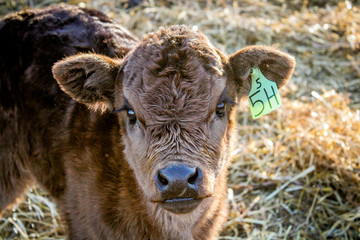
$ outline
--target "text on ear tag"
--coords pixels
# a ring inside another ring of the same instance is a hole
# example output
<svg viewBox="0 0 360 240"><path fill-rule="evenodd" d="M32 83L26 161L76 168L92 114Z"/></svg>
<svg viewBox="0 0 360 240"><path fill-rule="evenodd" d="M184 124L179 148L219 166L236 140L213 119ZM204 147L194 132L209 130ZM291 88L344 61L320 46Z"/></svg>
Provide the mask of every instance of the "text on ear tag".
<svg viewBox="0 0 360 240"><path fill-rule="evenodd" d="M281 106L281 100L276 83L267 79L261 72L259 68L253 66L251 74L252 81L251 86L251 90L248 97L250 106L250 108L253 119L256 119L275 110L276 109Z"/></svg>

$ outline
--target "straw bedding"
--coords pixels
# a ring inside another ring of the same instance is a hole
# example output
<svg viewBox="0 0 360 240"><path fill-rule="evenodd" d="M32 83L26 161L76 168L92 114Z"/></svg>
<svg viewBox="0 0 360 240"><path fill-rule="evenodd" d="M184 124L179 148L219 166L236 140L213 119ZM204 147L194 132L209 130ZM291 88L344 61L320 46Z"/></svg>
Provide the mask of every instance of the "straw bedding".
<svg viewBox="0 0 360 240"><path fill-rule="evenodd" d="M229 177L229 200L231 208L220 239L360 239L360 233L360 30L360 6L358 1L288 1L284 0L252 1L209 0L196 2L186 1L146 1L133 8L126 8L129 2L97 0L82 2L72 0L68 3L96 8L105 12L139 36L156 29L161 25L186 24L205 33L218 49L231 53L247 45L256 44L273 45L296 56L297 66L291 83L281 90L283 106L275 112L256 120L252 120L245 101L239 112L233 147L233 162ZM34 187L27 195L24 201L12 210L7 212L0 221L0 239L59 239L65 237L62 222L54 204L43 192ZM0 14L26 7L25 1L12 1L0 4ZM54 4L56 0L30 1L35 6Z"/></svg>

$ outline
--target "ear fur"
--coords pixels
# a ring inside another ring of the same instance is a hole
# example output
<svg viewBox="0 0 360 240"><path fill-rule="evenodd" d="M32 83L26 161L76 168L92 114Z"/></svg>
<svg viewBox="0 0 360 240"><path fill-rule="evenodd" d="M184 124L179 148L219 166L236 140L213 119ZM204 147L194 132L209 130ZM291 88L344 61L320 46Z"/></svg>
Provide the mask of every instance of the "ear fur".
<svg viewBox="0 0 360 240"><path fill-rule="evenodd" d="M275 82L279 88L286 84L290 78L294 70L295 66L295 59L288 54L276 49L272 47L258 46L250 46L245 48L244 48L234 54L230 56L229 61L236 83L240 90L239 95L241 97L248 94L251 88L251 84L250 69L253 67L259 67L261 71L267 79L271 80Z"/></svg>
<svg viewBox="0 0 360 240"><path fill-rule="evenodd" d="M61 89L77 101L86 105L91 109L98 111L105 112L105 111L113 108L115 83L115 79L120 65L120 60L112 59L102 55L94 54L80 54L66 58L54 64L52 71L54 77L60 85Z"/></svg>

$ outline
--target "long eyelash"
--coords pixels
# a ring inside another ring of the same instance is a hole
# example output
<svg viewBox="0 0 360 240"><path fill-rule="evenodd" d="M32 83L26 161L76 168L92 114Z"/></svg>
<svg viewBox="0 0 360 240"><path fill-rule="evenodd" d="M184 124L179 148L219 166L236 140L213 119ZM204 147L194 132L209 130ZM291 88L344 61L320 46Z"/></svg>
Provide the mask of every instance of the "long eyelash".
<svg viewBox="0 0 360 240"><path fill-rule="evenodd" d="M224 102L224 103L229 104L232 106L237 105L237 103L229 99L225 99Z"/></svg>
<svg viewBox="0 0 360 240"><path fill-rule="evenodd" d="M237 103L231 100L227 94L227 89L225 88L222 93L218 101L218 103L224 102L222 103L228 104L232 106L237 105Z"/></svg>
<svg viewBox="0 0 360 240"><path fill-rule="evenodd" d="M220 99L219 102L224 102L226 104L230 104L231 106L236 105L237 105L237 103L231 100L230 99L227 95L223 95Z"/></svg>
<svg viewBox="0 0 360 240"><path fill-rule="evenodd" d="M112 112L117 113L119 113L123 111L127 111L131 109L130 108L128 105L124 104L123 106L118 109L117 109Z"/></svg>
<svg viewBox="0 0 360 240"><path fill-rule="evenodd" d="M123 111L127 111L133 108L130 107L129 101L128 103L127 99L124 98L124 102L122 106L120 108L113 111L114 113L118 113Z"/></svg>

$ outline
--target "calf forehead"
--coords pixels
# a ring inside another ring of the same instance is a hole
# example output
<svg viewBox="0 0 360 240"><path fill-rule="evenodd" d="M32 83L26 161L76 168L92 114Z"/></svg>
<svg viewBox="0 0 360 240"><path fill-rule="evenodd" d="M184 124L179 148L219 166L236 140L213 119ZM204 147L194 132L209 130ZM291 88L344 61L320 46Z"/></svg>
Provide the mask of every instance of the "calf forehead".
<svg viewBox="0 0 360 240"><path fill-rule="evenodd" d="M146 120L147 125L158 123L164 123L175 120L185 123L203 121L206 116L213 101L214 95L218 95L221 90L220 82L216 84L216 80L204 74L198 77L194 75L194 78L186 78L177 73L175 73L170 75L161 77L156 77L144 79L143 88L129 89L125 89L125 95L131 102L136 101L135 106L141 113ZM197 72L203 72L200 68ZM131 96L126 96L128 92Z"/></svg>
<svg viewBox="0 0 360 240"><path fill-rule="evenodd" d="M147 36L130 57L124 71L124 76L123 85L124 95L135 108L140 111L148 125L163 123L176 120L181 123L193 122L203 122L207 116L209 109L213 106L224 89L225 85L225 80L223 73L221 58L207 39L202 34L181 26L170 29L162 29L158 32Z"/></svg>

